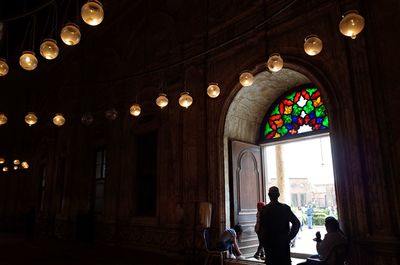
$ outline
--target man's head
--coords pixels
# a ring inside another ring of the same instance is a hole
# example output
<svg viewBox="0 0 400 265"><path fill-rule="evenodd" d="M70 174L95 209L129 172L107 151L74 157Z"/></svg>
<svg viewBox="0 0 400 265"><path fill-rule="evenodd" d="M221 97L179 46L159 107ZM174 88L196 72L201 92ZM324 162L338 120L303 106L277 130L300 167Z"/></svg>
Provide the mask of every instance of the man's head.
<svg viewBox="0 0 400 265"><path fill-rule="evenodd" d="M243 230L242 231L242 226L238 224L236 225L235 225L233 229L235 230L237 237L238 238L240 238L241 235Z"/></svg>
<svg viewBox="0 0 400 265"><path fill-rule="evenodd" d="M330 216L325 219L325 226L328 233L331 232L336 232L340 230L339 223L334 217Z"/></svg>
<svg viewBox="0 0 400 265"><path fill-rule="evenodd" d="M269 188L268 195L271 201L277 201L279 196L280 196L279 190L278 187L274 186L273 186Z"/></svg>

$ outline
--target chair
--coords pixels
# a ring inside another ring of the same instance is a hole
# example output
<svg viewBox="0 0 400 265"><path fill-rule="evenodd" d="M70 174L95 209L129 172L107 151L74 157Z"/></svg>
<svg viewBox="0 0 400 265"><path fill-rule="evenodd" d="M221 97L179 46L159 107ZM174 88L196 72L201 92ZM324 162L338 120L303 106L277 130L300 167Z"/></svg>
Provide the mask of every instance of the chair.
<svg viewBox="0 0 400 265"><path fill-rule="evenodd" d="M223 250L218 250L215 246L214 248L211 244L209 229L207 228L206 227L203 231L203 236L205 249L207 253L207 254L204 265L211 263L213 257L219 257L220 259L220 265L223 265L224 256L223 256L225 251Z"/></svg>

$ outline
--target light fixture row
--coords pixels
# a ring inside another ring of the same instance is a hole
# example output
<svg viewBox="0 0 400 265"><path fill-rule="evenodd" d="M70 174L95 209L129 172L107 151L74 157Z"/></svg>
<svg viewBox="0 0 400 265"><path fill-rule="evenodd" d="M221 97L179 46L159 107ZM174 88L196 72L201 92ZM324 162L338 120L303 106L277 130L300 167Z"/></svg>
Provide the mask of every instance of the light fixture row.
<svg viewBox="0 0 400 265"><path fill-rule="evenodd" d="M13 159L13 168L14 170L23 169L28 169L29 167L29 163L26 161L20 161L19 159L15 159L14 161ZM2 166L2 170L3 172L7 172L9 170L8 166L4 165L6 164L6 159L2 157L0 157L0 165Z"/></svg>
<svg viewBox="0 0 400 265"><path fill-rule="evenodd" d="M364 18L357 13L354 9L345 13L339 25L340 31L343 35L350 37L353 39L364 29ZM101 4L95 0L89 0L89 2L82 7L82 18L90 25L98 25L102 21L104 14ZM322 51L323 45L322 40L316 35L308 35L304 41L304 51L310 56L314 56L318 54ZM274 53L269 56L266 65L267 69L272 72L278 72L283 68L284 62L279 53ZM239 79L240 84L245 87L250 86L254 83L254 75L246 70L240 74ZM181 107L188 108L192 105L193 100L188 91L181 93L178 103ZM207 89L207 93L210 98L215 98L219 96L220 92L220 88L217 83L210 83ZM166 94L160 93L156 99L156 104L162 109L168 105L168 99ZM71 41L71 45L75 45L80 38L80 34L73 34L74 30L73 27L68 29L67 32L68 40ZM130 114L137 117L141 114L141 108L140 104L136 102L130 108ZM31 126L37 122L37 118L35 114L31 112L25 116L25 122ZM62 114L58 113L53 117L53 123L58 126L62 126L65 122L65 119ZM116 119L117 113L114 109L114 112L110 110L108 114L106 111L106 117L111 120ZM7 118L4 113L0 113L0 125L7 123ZM88 116L81 119L84 124L89 124L93 121L93 117ZM48 41L47 46L48 47L52 46L51 41ZM97 10L92 14L86 10ZM96 23L91 24L86 21L95 21ZM0 70L1 68L1 59L0 57ZM26 59L29 61L32 59ZM51 50L50 48L46 50Z"/></svg>
<svg viewBox="0 0 400 265"><path fill-rule="evenodd" d="M96 0L90 0L82 6L81 11L81 17L85 23L91 26L97 26L103 21L104 17L104 12L102 4ZM61 30L60 35L61 39L66 45L71 46L75 45L79 43L81 38L81 33L78 25L71 23L67 23ZM42 43L39 50L42 57L48 60L52 60L58 57L59 52L59 48L56 40L49 38L45 38ZM36 56L34 51L23 51L19 59L19 63L22 68L28 71L31 71L37 68L38 64L38 59ZM0 77L6 75L9 71L9 67L5 59L0 58Z"/></svg>
<svg viewBox="0 0 400 265"><path fill-rule="evenodd" d="M180 94L178 102L181 107L187 108L193 103L193 99L188 92L184 92ZM160 93L156 99L155 102L161 109L167 106L169 102L166 94ZM38 122L38 118L34 112L28 112L24 118L25 121L30 127ZM53 124L59 127L65 124L66 120L62 113L56 113L52 120ZM130 114L137 117L141 114L141 108L140 104L136 103L130 107ZM84 125L89 125L93 122L94 118L90 113L87 113L82 116L81 120ZM117 111L114 109L110 109L106 111L105 116L108 120L115 120L118 115ZM0 126L5 124L9 121L5 113L0 112Z"/></svg>
<svg viewBox="0 0 400 265"><path fill-rule="evenodd" d="M365 23L364 18L355 10L350 10L344 14L342 19L339 25L340 32L344 35L353 39L363 30ZM304 50L307 55L312 56L318 55L322 50L323 46L323 42L318 36L313 34L306 37L304 41ZM284 63L282 58L279 53L274 53L270 55L268 60L266 64L267 69L272 72L276 72L280 71L283 67ZM239 81L241 85L245 87L250 86L254 83L254 76L249 71L243 71L239 77Z"/></svg>

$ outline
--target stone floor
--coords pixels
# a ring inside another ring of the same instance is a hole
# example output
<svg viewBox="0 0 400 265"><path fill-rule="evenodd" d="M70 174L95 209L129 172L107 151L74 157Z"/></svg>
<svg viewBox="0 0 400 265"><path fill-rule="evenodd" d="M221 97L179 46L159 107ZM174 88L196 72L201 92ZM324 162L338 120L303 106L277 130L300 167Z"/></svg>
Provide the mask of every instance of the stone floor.
<svg viewBox="0 0 400 265"><path fill-rule="evenodd" d="M21 236L5 234L0 234L0 265L82 265L80 264L90 265L181 265L186 264L186 262L181 260L176 257L163 255L125 248L116 247L92 244L77 242L57 240L37 240L27 241Z"/></svg>
<svg viewBox="0 0 400 265"><path fill-rule="evenodd" d="M182 260L175 256L168 256L126 248L108 246L97 244L57 240L33 240L29 241L25 240L23 236L14 234L0 234L0 265L78 265L82 264L89 265L164 265L203 264L201 258L186 258L192 260ZM315 232L319 230L323 236L326 233L324 227L316 227L312 229L305 228L299 233L295 247L291 248L292 254L292 264L295 265L303 261L310 254L315 253L315 242L311 240L315 237ZM224 264L263 264L263 261L259 261L250 256L244 261L230 260L226 260Z"/></svg>

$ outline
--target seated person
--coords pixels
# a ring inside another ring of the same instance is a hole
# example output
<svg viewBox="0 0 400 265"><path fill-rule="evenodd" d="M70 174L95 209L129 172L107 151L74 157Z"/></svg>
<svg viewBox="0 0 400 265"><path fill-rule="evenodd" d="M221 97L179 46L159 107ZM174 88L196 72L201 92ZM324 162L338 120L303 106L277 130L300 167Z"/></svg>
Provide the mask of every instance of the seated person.
<svg viewBox="0 0 400 265"><path fill-rule="evenodd" d="M327 233L322 241L321 238L320 232L316 232L316 238L315 238L318 255L314 255L308 258L306 262L299 264L304 264L311 265L316 264L323 265L343 265L345 258L347 245L347 241L343 233L340 228L337 220L333 217L327 217L325 220L325 225Z"/></svg>
<svg viewBox="0 0 400 265"><path fill-rule="evenodd" d="M237 256L238 259L244 259L240 250L238 246L237 239L239 239L242 233L242 227L239 225L235 225L233 229L226 229L221 235L218 242L217 246L218 250L223 251L228 250L229 254L228 253L228 258L234 258Z"/></svg>

